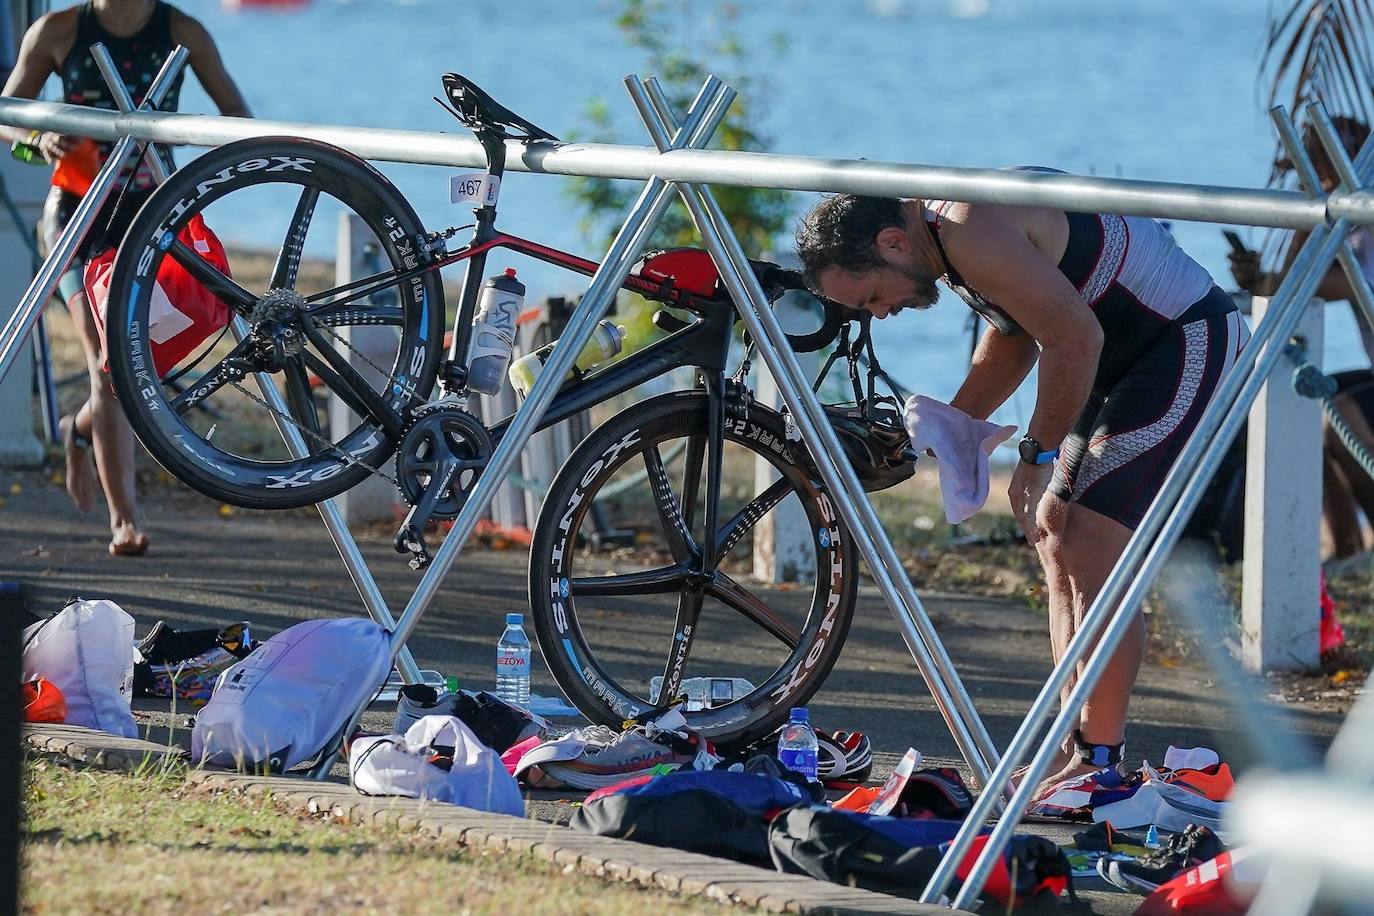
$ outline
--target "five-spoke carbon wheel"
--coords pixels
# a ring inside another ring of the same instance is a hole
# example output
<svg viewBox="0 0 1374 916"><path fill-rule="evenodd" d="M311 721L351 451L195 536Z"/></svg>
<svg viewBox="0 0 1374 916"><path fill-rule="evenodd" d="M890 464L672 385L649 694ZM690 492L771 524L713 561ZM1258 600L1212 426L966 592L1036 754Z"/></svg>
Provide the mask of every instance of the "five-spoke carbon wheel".
<svg viewBox="0 0 1374 916"><path fill-rule="evenodd" d="M414 211L390 182L367 162L333 146L295 138L261 138L232 143L205 154L174 174L145 204L124 238L115 266L106 318L111 380L139 441L171 474L213 499L255 509L305 506L338 495L375 471L385 472L413 407L427 401L442 351L444 308L438 271L421 269L416 246L424 230ZM228 307L236 322L172 365L156 364L156 344L177 330L177 314L158 283L167 261L174 261ZM212 231L252 225L255 238L230 240L227 272L213 264L181 234L197 214ZM369 277L351 284L337 285L332 262L341 222L368 240L360 249ZM277 428L283 423L292 426L304 442L304 456L291 454ZM333 393L352 410L352 421L329 417L325 395ZM258 383L277 386L287 409L275 408Z"/></svg>
<svg viewBox="0 0 1374 916"><path fill-rule="evenodd" d="M566 696L593 721L613 726L652 709L649 683L655 676L675 685L694 678L745 678L755 689L727 704L687 713L690 724L718 743L744 742L772 731L821 686L845 640L857 591L856 551L834 505L805 458L801 443L788 440L779 414L755 405L744 418L725 417L719 476L712 480L708 443L709 394L697 391L672 393L632 406L602 425L576 449L557 475L544 501L530 553L530 598L532 615L544 659ZM785 560L798 582L770 588L751 578L756 565L775 561L753 548L754 535L763 520L792 529L805 525L807 549ZM635 548L609 552L593 550L595 526L610 519L637 532ZM719 499L714 530L705 530L711 499Z"/></svg>

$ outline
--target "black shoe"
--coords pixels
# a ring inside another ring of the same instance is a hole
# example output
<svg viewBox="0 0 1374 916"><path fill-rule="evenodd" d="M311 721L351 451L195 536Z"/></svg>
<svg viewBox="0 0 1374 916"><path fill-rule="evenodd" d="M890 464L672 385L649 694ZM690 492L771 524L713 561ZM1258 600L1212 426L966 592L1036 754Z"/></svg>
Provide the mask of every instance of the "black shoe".
<svg viewBox="0 0 1374 916"><path fill-rule="evenodd" d="M1148 895L1162 885L1188 870L1219 856L1227 849L1212 830L1204 826L1190 825L1186 830L1172 837L1168 846L1158 852L1133 861L1117 861L1104 857L1098 860L1097 871L1102 878L1117 887L1129 892Z"/></svg>

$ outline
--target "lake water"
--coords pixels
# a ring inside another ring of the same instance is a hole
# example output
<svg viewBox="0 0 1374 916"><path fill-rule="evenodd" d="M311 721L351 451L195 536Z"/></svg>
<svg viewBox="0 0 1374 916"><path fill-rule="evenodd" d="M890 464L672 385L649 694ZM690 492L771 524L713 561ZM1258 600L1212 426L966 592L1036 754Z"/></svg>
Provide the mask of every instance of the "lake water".
<svg viewBox="0 0 1374 916"><path fill-rule="evenodd" d="M756 87L749 100L776 152L958 166L1047 165L1077 173L1259 187L1266 180L1275 142L1255 83L1267 4L1258 0L860 0L775 0L739 3L729 27L744 46ZM586 131L589 99L604 99L626 144L647 142L620 80L628 73L650 74L643 52L630 47L613 23L619 3L555 0L317 0L295 12L225 11L216 0L181 0L180 7L205 22L257 117L426 130L462 130L432 100L444 70L462 71L507 106L562 137ZM966 307L948 293L934 310L883 323L878 348L892 374L917 390L946 400L958 386L967 352ZM599 255L563 192L564 178L511 174L503 187L501 224L507 231L592 257ZM445 174L434 168L385 166L429 226L461 224L465 215L447 202ZM1177 222L1172 229L1182 245L1227 286L1226 246L1217 226ZM715 2L682 3L675 36L688 48L707 48L724 25ZM1328 368L1363 365L1347 306L1339 304L1328 322ZM577 278L521 264L532 295L575 293ZM188 79L181 110L211 113L214 109L193 79ZM1008 422L1026 422L1033 394L1024 388L1000 415ZM227 240L262 244L248 221L215 227ZM1241 230L1257 246L1265 230ZM798 194L799 212L813 198Z"/></svg>

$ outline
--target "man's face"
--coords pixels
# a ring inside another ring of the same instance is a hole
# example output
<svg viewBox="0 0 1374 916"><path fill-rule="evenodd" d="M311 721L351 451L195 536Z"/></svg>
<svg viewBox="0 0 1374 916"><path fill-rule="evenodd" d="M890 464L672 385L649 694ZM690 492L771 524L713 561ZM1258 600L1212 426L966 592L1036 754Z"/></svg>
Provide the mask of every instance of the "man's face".
<svg viewBox="0 0 1374 916"><path fill-rule="evenodd" d="M927 309L938 300L938 289L935 284L936 277L913 263L904 263L888 256L886 265L860 273L853 273L834 266L821 272L818 279L822 294L841 305L870 312L879 320L907 309Z"/></svg>

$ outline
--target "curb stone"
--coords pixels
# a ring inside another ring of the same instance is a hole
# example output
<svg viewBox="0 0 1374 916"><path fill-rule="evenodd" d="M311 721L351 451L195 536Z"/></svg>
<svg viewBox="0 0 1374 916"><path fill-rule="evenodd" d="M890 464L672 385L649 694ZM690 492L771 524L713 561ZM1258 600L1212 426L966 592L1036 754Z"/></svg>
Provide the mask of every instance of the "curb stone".
<svg viewBox="0 0 1374 916"><path fill-rule="evenodd" d="M744 904L775 913L812 914L909 914L913 916L946 916L957 911L902 898L692 853L575 832L566 826L410 799L361 796L347 785L295 777L269 776L191 769L187 779L209 787L257 795L265 794L309 814L326 812L354 824L388 824L437 836L451 837L466 846L492 853L517 853L592 875L685 895L699 895L726 905ZM183 750L72 725L25 725L24 736L29 748L101 769L130 771L150 761L186 760Z"/></svg>

